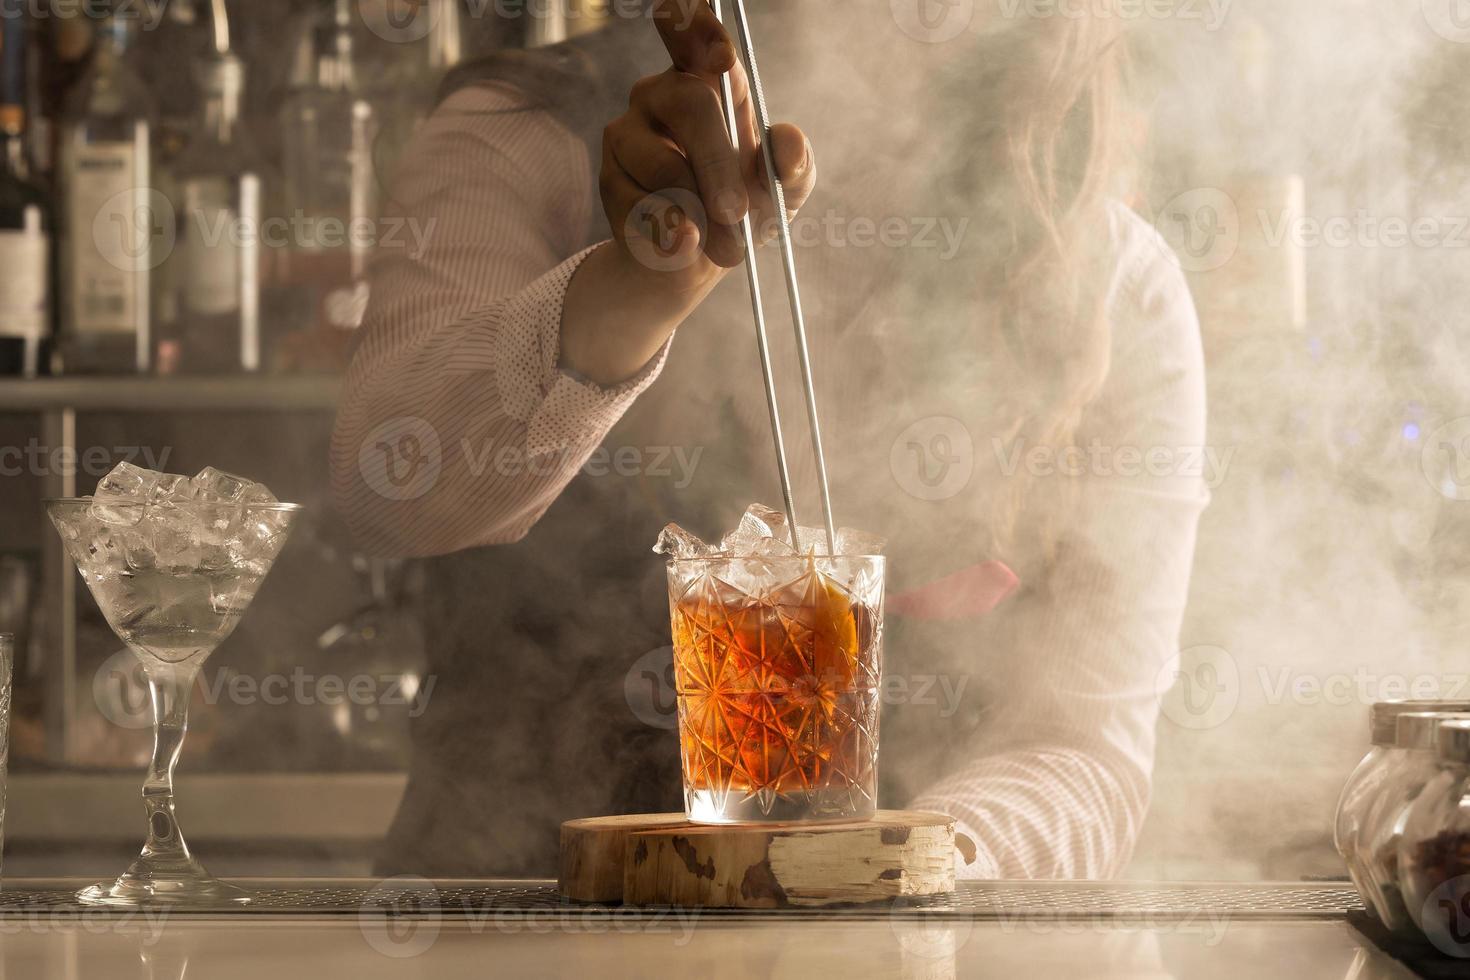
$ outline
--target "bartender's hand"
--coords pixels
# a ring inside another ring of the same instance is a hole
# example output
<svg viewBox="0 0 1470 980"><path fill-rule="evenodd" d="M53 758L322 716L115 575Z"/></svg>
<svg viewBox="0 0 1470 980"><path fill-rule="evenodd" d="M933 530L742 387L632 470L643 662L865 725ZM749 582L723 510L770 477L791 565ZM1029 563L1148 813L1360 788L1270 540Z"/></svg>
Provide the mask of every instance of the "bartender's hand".
<svg viewBox="0 0 1470 980"><path fill-rule="evenodd" d="M743 261L740 221L749 210L757 237L766 241L775 234L774 216L747 78L733 43L706 0L656 0L653 19L674 64L665 72L642 79L633 86L627 111L604 130L600 183L602 202L616 240L587 257L568 288L562 326L562 365L600 384L611 385L636 375L727 271ZM790 212L796 212L815 185L816 167L809 142L796 126L778 123L772 127L773 150ZM740 138L739 151L731 145L720 95L722 74L730 72Z"/></svg>

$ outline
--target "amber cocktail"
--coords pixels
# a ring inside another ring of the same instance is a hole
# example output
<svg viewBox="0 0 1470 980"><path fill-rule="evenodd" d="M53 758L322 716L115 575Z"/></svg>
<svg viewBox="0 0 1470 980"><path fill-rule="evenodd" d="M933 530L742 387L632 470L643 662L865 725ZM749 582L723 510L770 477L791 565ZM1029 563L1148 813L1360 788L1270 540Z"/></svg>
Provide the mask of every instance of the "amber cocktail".
<svg viewBox="0 0 1470 980"><path fill-rule="evenodd" d="M710 823L861 819L875 813L884 566L883 557L785 556L740 558L718 557L669 561L668 572L686 812L691 820Z"/></svg>

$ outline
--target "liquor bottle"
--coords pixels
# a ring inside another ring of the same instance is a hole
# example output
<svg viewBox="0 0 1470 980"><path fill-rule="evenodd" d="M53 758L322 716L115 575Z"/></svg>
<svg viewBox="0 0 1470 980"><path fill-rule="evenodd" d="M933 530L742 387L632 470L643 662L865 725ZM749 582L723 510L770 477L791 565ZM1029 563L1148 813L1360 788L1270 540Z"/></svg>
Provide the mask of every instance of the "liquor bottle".
<svg viewBox="0 0 1470 980"><path fill-rule="evenodd" d="M136 66L138 74L155 99L157 111L155 142L159 144L158 156L165 157L164 145L176 142L175 156L188 141L191 128L196 119L201 98L200 79L194 74L180 69L194 64L218 50L211 36L211 17L208 0L170 0L162 10L156 27L138 36Z"/></svg>
<svg viewBox="0 0 1470 980"><path fill-rule="evenodd" d="M436 90L446 73L463 61L467 33L465 0L357 0L358 15L366 29L355 32L358 42L357 61L375 101L400 98L413 103L427 102L432 104Z"/></svg>
<svg viewBox="0 0 1470 980"><path fill-rule="evenodd" d="M175 222L169 232L181 243L183 231L183 205L175 167L191 139L206 94L201 90L199 73L189 69L217 50L210 0L168 0L155 27L139 36L135 62L140 77L156 101L158 115L153 140L153 189L168 205ZM160 260L152 275L152 329L154 340L154 372L171 375L180 369L182 350L179 298L184 274L184 257L176 247ZM218 26L227 35L228 22Z"/></svg>
<svg viewBox="0 0 1470 980"><path fill-rule="evenodd" d="M67 373L147 373L151 364L150 295L152 271L161 252L154 245L170 219L150 189L153 102L144 84L127 62L136 15L107 14L99 25L92 63L65 104L60 135L60 178L64 216L61 256L63 274L61 360Z"/></svg>
<svg viewBox="0 0 1470 980"><path fill-rule="evenodd" d="M58 126L63 110L65 97L73 91L90 63L90 55L94 47L94 20L79 9L70 9L58 4L45 16L33 16L29 19L30 49L27 109L28 147L33 173L38 181L53 189L57 184Z"/></svg>
<svg viewBox="0 0 1470 980"><path fill-rule="evenodd" d="M199 84L204 100L192 140L174 166L181 201L176 298L179 319L180 369L188 373L254 372L260 368L260 251L262 187L260 160L241 123L241 106L245 82L245 66L237 56L226 50L199 62Z"/></svg>
<svg viewBox="0 0 1470 980"><path fill-rule="evenodd" d="M315 313L311 327L319 335L315 346L336 349L337 360L344 363L353 330L359 325L367 303L366 265L374 243L371 224L376 214L378 183L373 157L378 113L360 89L354 35L355 18L351 0L328 0L313 11L298 43L289 94L282 111L284 174L283 202L292 230L286 264L289 283L310 293Z"/></svg>
<svg viewBox="0 0 1470 980"><path fill-rule="evenodd" d="M368 93L379 115L379 129L374 148L374 158L380 174L394 174L403 152L411 142L416 128L435 108L438 90L447 73L463 61L465 29L464 0L358 0L358 14L366 29L357 32L357 58L360 75L366 76L370 89Z"/></svg>
<svg viewBox="0 0 1470 980"><path fill-rule="evenodd" d="M32 180L26 144L26 21L6 13L0 20L0 376L36 377L41 371L43 346L50 334L50 223L48 195Z"/></svg>

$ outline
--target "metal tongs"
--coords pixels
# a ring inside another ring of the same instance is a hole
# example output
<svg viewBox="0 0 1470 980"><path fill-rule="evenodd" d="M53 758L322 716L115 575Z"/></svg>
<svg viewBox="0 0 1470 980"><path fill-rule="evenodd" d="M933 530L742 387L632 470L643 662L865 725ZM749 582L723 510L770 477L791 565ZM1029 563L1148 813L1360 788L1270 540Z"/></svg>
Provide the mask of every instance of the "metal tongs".
<svg viewBox="0 0 1470 980"><path fill-rule="evenodd" d="M829 554L836 555L837 545L807 341L784 191L777 175L770 122L744 0L731 0L736 28L743 54L772 200L777 213L779 245L795 337ZM741 221L745 263L781 487L793 547L799 551L797 520L772 369L751 217L747 214ZM739 133L730 75L726 72L721 81L728 133L735 147L739 150ZM717 18L724 20L720 0L709 0Z"/></svg>

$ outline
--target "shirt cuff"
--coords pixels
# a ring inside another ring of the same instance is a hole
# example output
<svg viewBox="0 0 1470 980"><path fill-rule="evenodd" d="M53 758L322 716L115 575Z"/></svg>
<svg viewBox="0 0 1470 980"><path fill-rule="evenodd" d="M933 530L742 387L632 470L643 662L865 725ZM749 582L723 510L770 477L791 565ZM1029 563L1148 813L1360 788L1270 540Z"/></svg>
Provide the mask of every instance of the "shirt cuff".
<svg viewBox="0 0 1470 980"><path fill-rule="evenodd" d="M666 342L637 375L617 385L605 387L567 373L559 367L561 322L567 287L579 266L597 246L592 246L563 262L507 301L493 321L496 325L494 365L505 412L527 425L527 452L532 456L577 449L599 441L662 371L672 341Z"/></svg>
<svg viewBox="0 0 1470 980"><path fill-rule="evenodd" d="M909 809L945 814L955 821L955 868L956 878L962 880L995 880L1000 878L999 866L986 845L982 836L966 821L954 814L955 807L949 804L941 797L919 797L911 802Z"/></svg>
<svg viewBox="0 0 1470 980"><path fill-rule="evenodd" d="M981 838L975 831L962 821L957 820L955 829L956 839L956 878L962 880L995 880L1001 877L998 864L982 842Z"/></svg>

